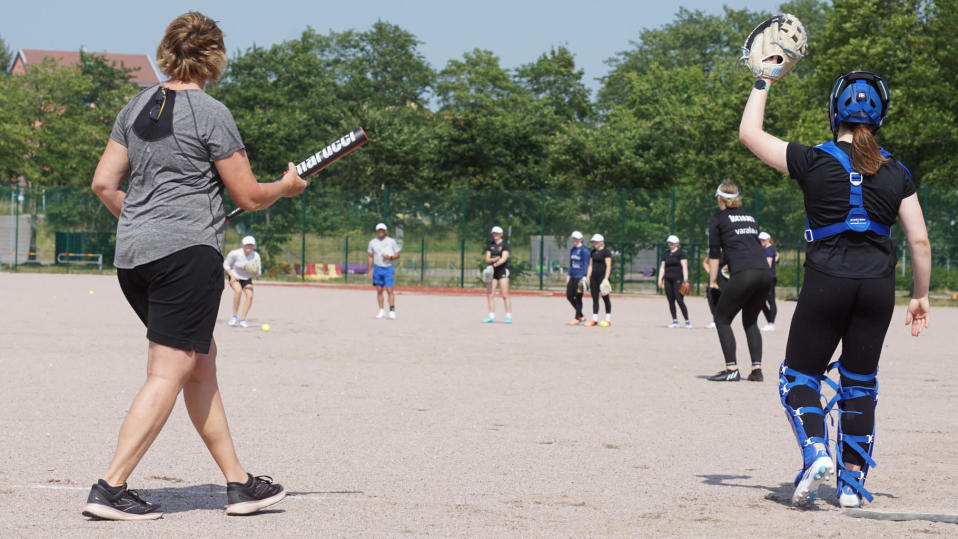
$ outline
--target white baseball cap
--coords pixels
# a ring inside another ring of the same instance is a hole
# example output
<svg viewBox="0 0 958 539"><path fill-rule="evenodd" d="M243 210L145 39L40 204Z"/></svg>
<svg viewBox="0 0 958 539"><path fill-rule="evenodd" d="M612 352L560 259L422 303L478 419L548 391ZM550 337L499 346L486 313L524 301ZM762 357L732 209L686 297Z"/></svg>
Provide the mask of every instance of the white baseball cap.
<svg viewBox="0 0 958 539"><path fill-rule="evenodd" d="M377 224L375 228L377 231L380 230L388 230L387 226L385 225L386 224L381 222Z"/></svg>
<svg viewBox="0 0 958 539"><path fill-rule="evenodd" d="M256 245L256 242L253 236L246 236L241 241L242 245Z"/></svg>
<svg viewBox="0 0 958 539"><path fill-rule="evenodd" d="M583 238L583 234L580 231L576 230L577 231L573 231L571 235L571 238L576 239L581 239Z"/></svg>
<svg viewBox="0 0 958 539"><path fill-rule="evenodd" d="M491 228L491 233L495 234L496 233L501 234L503 233L503 229L499 226L495 226Z"/></svg>
<svg viewBox="0 0 958 539"><path fill-rule="evenodd" d="M677 244L681 242L680 241L679 238L675 235L669 235L666 240L667 243L673 243Z"/></svg>
<svg viewBox="0 0 958 539"><path fill-rule="evenodd" d="M771 238L770 234L764 231L758 234L758 239L762 240L772 239Z"/></svg>
<svg viewBox="0 0 958 539"><path fill-rule="evenodd" d="M604 242L604 237L600 234L596 233L591 237L591 241L594 242Z"/></svg>

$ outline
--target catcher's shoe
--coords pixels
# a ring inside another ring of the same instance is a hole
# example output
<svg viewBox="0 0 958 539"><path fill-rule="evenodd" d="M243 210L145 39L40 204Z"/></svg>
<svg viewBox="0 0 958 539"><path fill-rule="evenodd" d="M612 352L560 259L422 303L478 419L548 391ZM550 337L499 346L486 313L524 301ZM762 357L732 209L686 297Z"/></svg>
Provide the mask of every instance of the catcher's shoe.
<svg viewBox="0 0 958 539"><path fill-rule="evenodd" d="M712 381L725 382L736 382L742 380L738 369L733 370L727 369L719 372L715 375L708 377L708 380Z"/></svg>
<svg viewBox="0 0 958 539"><path fill-rule="evenodd" d="M598 325L597 321L591 320L584 324L585 327L593 327Z"/></svg>
<svg viewBox="0 0 958 539"><path fill-rule="evenodd" d="M843 508L856 508L860 507L862 503L862 499L849 484L845 484L837 491L839 506Z"/></svg>
<svg viewBox="0 0 958 539"><path fill-rule="evenodd" d="M825 449L817 449L813 463L804 468L795 479L795 490L792 496L792 504L798 506L803 506L812 502L817 496L817 492L820 485L828 481L835 474L835 467L831 457Z"/></svg>

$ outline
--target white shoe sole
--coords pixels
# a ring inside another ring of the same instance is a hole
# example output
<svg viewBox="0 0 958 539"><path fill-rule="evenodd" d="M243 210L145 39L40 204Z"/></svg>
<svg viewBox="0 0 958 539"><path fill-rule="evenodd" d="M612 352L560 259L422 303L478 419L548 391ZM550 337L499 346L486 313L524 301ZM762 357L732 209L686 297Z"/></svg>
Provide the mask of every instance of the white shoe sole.
<svg viewBox="0 0 958 539"><path fill-rule="evenodd" d="M226 515L246 515L254 513L279 502L286 497L286 490L283 491L271 497L260 500L236 503L226 507Z"/></svg>
<svg viewBox="0 0 958 539"><path fill-rule="evenodd" d="M152 520L161 518L164 513L158 512L142 514L133 514L124 512L105 505L94 503L88 503L84 508L82 514L88 516L109 520L120 521L145 520Z"/></svg>
<svg viewBox="0 0 958 539"><path fill-rule="evenodd" d="M835 468L831 458L827 456L823 456L818 458L805 472L800 481L796 487L792 497L792 504L796 506L803 506L812 502L817 496L818 488L824 483L830 480L835 472Z"/></svg>

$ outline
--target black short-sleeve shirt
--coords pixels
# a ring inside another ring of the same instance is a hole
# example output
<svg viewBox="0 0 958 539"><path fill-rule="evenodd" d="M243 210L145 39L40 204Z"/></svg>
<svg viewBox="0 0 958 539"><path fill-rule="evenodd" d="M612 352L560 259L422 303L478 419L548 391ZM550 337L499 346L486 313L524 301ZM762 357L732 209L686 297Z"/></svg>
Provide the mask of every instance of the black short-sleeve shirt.
<svg viewBox="0 0 958 539"><path fill-rule="evenodd" d="M684 277L681 264L681 260L688 260L682 249L678 249L673 252L666 250L663 259L665 266L664 279L677 280L683 280Z"/></svg>
<svg viewBox="0 0 958 539"><path fill-rule="evenodd" d="M813 229L843 221L851 208L849 204L850 183L848 174L838 160L823 151L796 143L789 143L787 147L787 163L790 176L797 180L804 193L804 203L809 222ZM809 243L806 252L806 265L824 273L839 277L864 278L886 277L894 272L897 256L891 239L869 231L863 233L847 231L836 235ZM871 220L890 226L896 222L900 201L916 192L910 176L898 162L892 160L882 165L875 175L863 177L863 205ZM851 144L838 141L838 147L849 154Z"/></svg>
<svg viewBox="0 0 958 539"><path fill-rule="evenodd" d="M730 276L747 269L768 269L765 252L758 237L758 226L754 218L740 208L727 208L712 216L709 222L709 258L718 259L724 257L728 264Z"/></svg>
<svg viewBox="0 0 958 539"><path fill-rule="evenodd" d="M488 245L487 250L493 258L501 256L503 252L511 250L507 241L503 239L502 243L496 243L495 240L490 240ZM508 268L509 264L509 259L499 267Z"/></svg>
<svg viewBox="0 0 958 539"><path fill-rule="evenodd" d="M592 278L601 279L605 278L606 264L606 260L611 258L611 252L607 247L600 250L592 249L590 255L592 262Z"/></svg>

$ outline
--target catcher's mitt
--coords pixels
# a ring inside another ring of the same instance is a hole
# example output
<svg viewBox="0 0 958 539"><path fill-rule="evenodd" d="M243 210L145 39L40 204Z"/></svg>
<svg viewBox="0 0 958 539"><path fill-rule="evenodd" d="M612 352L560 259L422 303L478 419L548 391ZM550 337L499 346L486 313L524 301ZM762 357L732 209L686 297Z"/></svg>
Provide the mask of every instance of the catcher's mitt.
<svg viewBox="0 0 958 539"><path fill-rule="evenodd" d="M689 294L691 290L690 283L686 281L683 281L679 288L679 293L683 296L687 295Z"/></svg>
<svg viewBox="0 0 958 539"><path fill-rule="evenodd" d="M590 285L588 280L586 277L582 277L578 283L578 288L579 292L583 293L590 293Z"/></svg>
<svg viewBox="0 0 958 539"><path fill-rule="evenodd" d="M807 38L805 30L798 18L790 14L778 14L759 24L749 35L743 46L740 62L749 69L756 78L764 78L776 81L784 77L805 54L807 49Z"/></svg>
<svg viewBox="0 0 958 539"><path fill-rule="evenodd" d="M492 281L494 274L494 267L491 265L487 265L482 272L482 279L486 284Z"/></svg>
<svg viewBox="0 0 958 539"><path fill-rule="evenodd" d="M244 266L244 270L251 276L258 276L261 274L260 267L258 260L254 260L247 262Z"/></svg>
<svg viewBox="0 0 958 539"><path fill-rule="evenodd" d="M612 289L611 284L608 279L603 279L599 286L599 291L602 296L607 296L611 293Z"/></svg>

